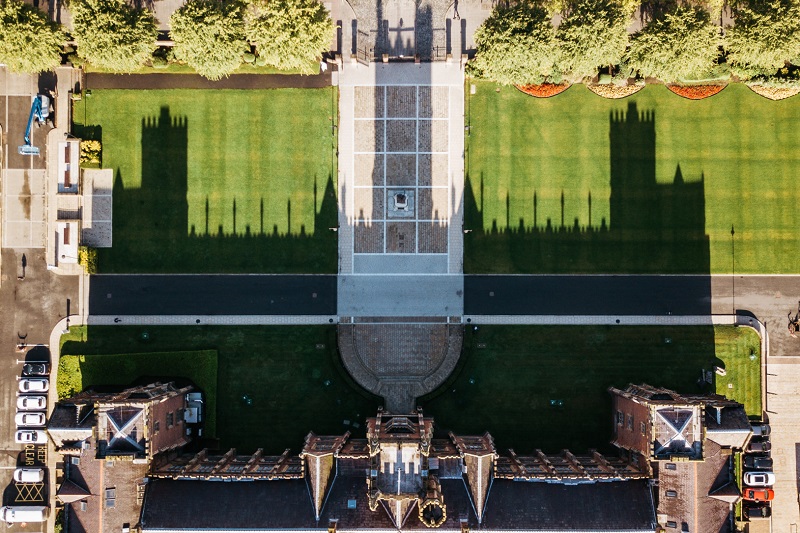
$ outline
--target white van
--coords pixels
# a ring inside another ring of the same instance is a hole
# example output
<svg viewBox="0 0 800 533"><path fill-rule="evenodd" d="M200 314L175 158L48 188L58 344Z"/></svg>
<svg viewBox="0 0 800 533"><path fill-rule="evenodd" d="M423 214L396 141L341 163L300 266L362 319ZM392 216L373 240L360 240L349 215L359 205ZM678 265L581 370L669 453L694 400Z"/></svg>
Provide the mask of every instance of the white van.
<svg viewBox="0 0 800 533"><path fill-rule="evenodd" d="M0 521L8 523L35 522L46 522L49 508L44 506L5 506L0 509Z"/></svg>
<svg viewBox="0 0 800 533"><path fill-rule="evenodd" d="M44 478L44 469L40 468L18 468L14 470L13 479L18 483L35 483L42 482Z"/></svg>

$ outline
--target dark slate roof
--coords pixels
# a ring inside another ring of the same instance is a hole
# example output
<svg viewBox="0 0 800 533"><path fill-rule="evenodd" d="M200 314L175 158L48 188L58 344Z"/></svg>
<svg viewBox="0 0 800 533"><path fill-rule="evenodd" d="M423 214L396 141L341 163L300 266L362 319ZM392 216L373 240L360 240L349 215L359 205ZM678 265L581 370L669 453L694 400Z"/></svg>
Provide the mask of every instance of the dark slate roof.
<svg viewBox="0 0 800 533"><path fill-rule="evenodd" d="M572 485L553 484L540 482L526 482L495 479L491 489L483 522L484 529L569 531L574 530L610 530L653 531L656 527L653 501L647 480L638 480Z"/></svg>
<svg viewBox="0 0 800 533"><path fill-rule="evenodd" d="M288 480L237 482L152 480L147 489L142 515L143 531L165 529L183 530L290 529L327 528L328 520L336 518L341 529L395 529L383 508L374 511L369 510L364 476L338 476L329 494L319 522L315 522L311 501L305 480ZM650 489L646 480L569 485L503 480L495 480L490 492L483 525L483 529L565 531L574 530L605 530L654 531L655 518ZM470 528L477 528L478 524L463 481L458 479L441 480L441 490L447 510L447 520L440 530L460 530L460 519L468 520ZM418 510L414 506L402 529L428 530L418 519ZM356 509L348 509L348 500L356 500Z"/></svg>
<svg viewBox="0 0 800 533"><path fill-rule="evenodd" d="M210 481L201 480L181 481L154 479L148 485L141 516L142 530L174 529L181 530L214 529L280 529L317 527L314 517L313 507L305 480L300 479L268 481L234 482Z"/></svg>

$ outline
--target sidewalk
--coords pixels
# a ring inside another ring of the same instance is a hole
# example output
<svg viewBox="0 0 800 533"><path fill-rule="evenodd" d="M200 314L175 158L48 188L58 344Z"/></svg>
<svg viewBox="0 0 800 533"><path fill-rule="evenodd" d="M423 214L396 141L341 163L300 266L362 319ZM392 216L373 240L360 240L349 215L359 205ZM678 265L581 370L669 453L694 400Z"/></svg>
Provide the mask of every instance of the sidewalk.
<svg viewBox="0 0 800 533"><path fill-rule="evenodd" d="M86 88L91 89L265 89L288 88L323 88L332 86L331 71L321 74L314 75L270 74L235 74L217 81L211 81L196 74L172 74L164 73L142 74L121 74L87 73L84 76Z"/></svg>

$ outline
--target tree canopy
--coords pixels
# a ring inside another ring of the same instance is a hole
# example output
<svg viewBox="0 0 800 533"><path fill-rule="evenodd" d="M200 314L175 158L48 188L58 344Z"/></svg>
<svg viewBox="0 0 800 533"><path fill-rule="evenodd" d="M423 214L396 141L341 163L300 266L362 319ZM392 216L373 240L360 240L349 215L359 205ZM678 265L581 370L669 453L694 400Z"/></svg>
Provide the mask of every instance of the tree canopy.
<svg viewBox="0 0 800 533"><path fill-rule="evenodd" d="M252 0L244 14L246 37L255 44L258 55L264 59L268 65L284 70L298 70L309 74L317 71L313 64L320 57L321 53L329 49L334 27L327 10L318 0Z"/></svg>
<svg viewBox="0 0 800 533"><path fill-rule="evenodd" d="M560 69L576 79L594 76L599 66L618 64L624 55L628 42L627 26L629 18L623 10L622 6L613 0L579 0L569 8L563 21L557 31L560 53Z"/></svg>
<svg viewBox="0 0 800 533"><path fill-rule="evenodd" d="M78 55L96 67L121 72L132 72L148 61L156 47L157 30L153 13L145 9L137 9L124 0L72 0L69 5L73 24L73 35L76 41Z"/></svg>
<svg viewBox="0 0 800 533"><path fill-rule="evenodd" d="M48 20L47 15L37 8L18 0L7 0L0 4L0 63L5 63L11 70L16 72L37 73L49 70L60 64L60 54L64 41L64 34L58 25Z"/></svg>
<svg viewBox="0 0 800 533"><path fill-rule="evenodd" d="M521 2L510 6L498 6L475 33L477 52L472 67L476 74L503 84L537 84L561 75L555 69L558 58L558 48L554 30L546 11L533 3Z"/></svg>
<svg viewBox="0 0 800 533"><path fill-rule="evenodd" d="M727 29L725 41L728 61L737 75L747 78L757 75L771 75L784 66L785 61L797 60L800 56L800 8L797 3L791 0L773 0L764 2L741 2L734 7L735 25Z"/></svg>
<svg viewBox="0 0 800 533"><path fill-rule="evenodd" d="M712 70L717 62L721 41L718 33L719 29L711 21L707 10L697 7L679 7L677 10L651 22L645 28L633 35L626 59L628 64L642 75L656 77L667 83L688 79L702 75Z"/></svg>
<svg viewBox="0 0 800 533"><path fill-rule="evenodd" d="M171 35L175 43L174 54L177 59L184 61L201 75L212 80L217 80L230 74L240 66L243 54L248 48L245 36L242 14L243 7L242 3L214 0L189 0L186 4L172 14L171 21Z"/></svg>

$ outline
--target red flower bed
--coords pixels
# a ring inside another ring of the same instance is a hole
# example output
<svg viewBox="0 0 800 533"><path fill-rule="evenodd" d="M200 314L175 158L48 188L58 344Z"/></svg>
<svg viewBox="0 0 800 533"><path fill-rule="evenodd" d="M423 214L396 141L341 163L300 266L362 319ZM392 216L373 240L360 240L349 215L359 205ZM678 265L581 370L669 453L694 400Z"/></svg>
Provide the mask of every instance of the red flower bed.
<svg viewBox="0 0 800 533"><path fill-rule="evenodd" d="M724 89L726 85L709 85L687 86L668 85L668 89L674 93L682 97L693 100L700 100L715 95Z"/></svg>
<svg viewBox="0 0 800 533"><path fill-rule="evenodd" d="M559 84L543 83L545 84L533 85L516 85L515 87L522 92L535 97L546 98L554 96L564 91L570 87L570 84Z"/></svg>

